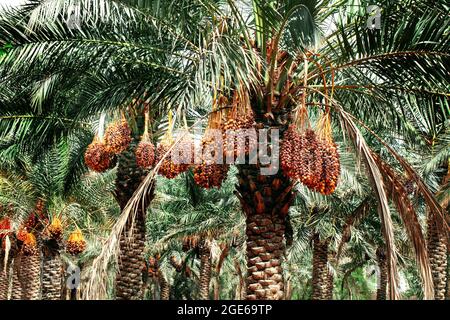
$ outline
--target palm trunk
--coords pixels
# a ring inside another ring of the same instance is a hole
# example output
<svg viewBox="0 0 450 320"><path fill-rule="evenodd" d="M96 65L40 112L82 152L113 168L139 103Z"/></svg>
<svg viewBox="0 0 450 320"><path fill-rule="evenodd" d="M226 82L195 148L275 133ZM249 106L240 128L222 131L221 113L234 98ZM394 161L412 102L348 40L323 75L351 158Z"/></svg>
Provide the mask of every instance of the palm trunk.
<svg viewBox="0 0 450 320"><path fill-rule="evenodd" d="M450 262L449 260L450 256L450 252L448 252L447 255L448 259L447 260L447 279L446 296L446 300L450 300ZM450 246L448 243L447 245L448 249ZM450 251L449 249L448 251Z"/></svg>
<svg viewBox="0 0 450 320"><path fill-rule="evenodd" d="M385 300L387 299L387 295L388 273L388 269L386 253L384 247L379 246L376 252L379 276L378 281L378 285L376 299L379 300Z"/></svg>
<svg viewBox="0 0 450 320"><path fill-rule="evenodd" d="M334 282L334 274L332 270L331 270L329 266L327 269L328 273L327 276L327 280L326 299L329 300L333 300ZM336 252L332 251L329 250L328 258L328 262L330 265L330 262L335 261L336 257Z"/></svg>
<svg viewBox="0 0 450 320"><path fill-rule="evenodd" d="M8 281L8 274L7 270L3 270L3 266L0 274L0 300L8 300L8 288L9 290Z"/></svg>
<svg viewBox="0 0 450 320"><path fill-rule="evenodd" d="M446 245L447 253L447 265L446 276L447 280L446 289L446 300L450 300L450 231L449 229L446 235L447 237ZM450 202L450 198L448 195L447 197L443 197L443 198L440 202L441 205L443 209L445 218L447 225L450 225L450 219L449 210ZM450 181L450 160L447 165L447 173L445 177L443 178L442 187L446 186Z"/></svg>
<svg viewBox="0 0 450 320"><path fill-rule="evenodd" d="M23 300L38 300L40 297L40 278L41 264L40 253L32 255L22 255L20 262L20 280L22 293L21 298Z"/></svg>
<svg viewBox="0 0 450 320"><path fill-rule="evenodd" d="M11 296L11 300L21 300L22 296L22 286L20 280L20 270L22 255L22 253L16 253L16 254L13 261L12 273L12 283Z"/></svg>
<svg viewBox="0 0 450 320"><path fill-rule="evenodd" d="M146 233L145 228L146 210L153 198L154 188L152 185L151 189L144 199L144 203L140 203L137 208L134 221L130 215L126 225L120 237L120 252L116 282L116 298L122 300L131 300L142 299L143 293L142 289L143 287L142 272L145 261L144 258L145 236ZM120 155L117 174L115 196L122 211L123 210L146 175L146 172L138 167L136 163L135 153L136 141L130 145L128 150ZM130 237L130 231L132 227L134 229Z"/></svg>
<svg viewBox="0 0 450 320"><path fill-rule="evenodd" d="M170 296L170 287L169 283L165 277L161 270L159 270L158 273L158 278L160 290L160 300L169 300Z"/></svg>
<svg viewBox="0 0 450 320"><path fill-rule="evenodd" d="M259 166L254 165L239 165L237 193L242 205L246 218L247 252L247 274L246 283L248 300L278 300L284 298L284 284L281 263L285 248L284 238L286 218L290 206L294 196L292 182L279 171L273 175L261 175Z"/></svg>
<svg viewBox="0 0 450 320"><path fill-rule="evenodd" d="M328 262L329 254L328 250L329 240L323 240L321 241L318 235L315 235L313 242L313 272L312 276L313 282L313 287L312 300L326 300L330 299L330 290L332 296L332 277L330 280L330 272L328 266ZM330 282L331 284L331 291L330 288Z"/></svg>
<svg viewBox="0 0 450 320"><path fill-rule="evenodd" d="M334 279L334 277L333 273L328 270L327 283L326 293L325 298L327 300L333 300Z"/></svg>
<svg viewBox="0 0 450 320"><path fill-rule="evenodd" d="M11 260L9 256L6 266L4 261L5 257L5 255L3 251L0 255L0 300L8 300L9 292L9 284L10 264Z"/></svg>
<svg viewBox="0 0 450 320"><path fill-rule="evenodd" d="M450 300L450 232L449 230L449 235L447 241L447 279L446 296L446 300ZM450 225L450 219L447 219L447 224Z"/></svg>
<svg viewBox="0 0 450 320"><path fill-rule="evenodd" d="M199 295L200 300L209 300L209 290L211 279L211 255L209 243L207 241L203 240L199 247L201 264L200 267L200 291Z"/></svg>
<svg viewBox="0 0 450 320"><path fill-rule="evenodd" d="M140 208L138 214L134 222L133 232L131 237L126 234L130 231L131 220L127 223L127 227L121 235L120 240L120 245L119 268L116 279L116 298L122 300L132 300L141 299L143 294L142 289L143 284L142 277L142 267L144 263L145 231L145 225L144 214Z"/></svg>
<svg viewBox="0 0 450 320"><path fill-rule="evenodd" d="M439 232L436 221L434 215L429 214L428 218L427 243L428 254L433 278L435 300L445 300L447 280L447 256L446 235Z"/></svg>
<svg viewBox="0 0 450 320"><path fill-rule="evenodd" d="M44 246L43 255L42 278L42 300L61 300L62 287L63 273L63 269L62 262L59 251L59 248L51 248L47 246Z"/></svg>

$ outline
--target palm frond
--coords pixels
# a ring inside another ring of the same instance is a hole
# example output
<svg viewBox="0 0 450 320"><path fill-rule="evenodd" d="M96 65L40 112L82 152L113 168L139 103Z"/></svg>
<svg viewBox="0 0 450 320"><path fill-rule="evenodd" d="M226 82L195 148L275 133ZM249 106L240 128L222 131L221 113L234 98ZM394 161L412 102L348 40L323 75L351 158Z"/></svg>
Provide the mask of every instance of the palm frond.
<svg viewBox="0 0 450 320"><path fill-rule="evenodd" d="M373 186L378 203L378 210L382 224L382 230L385 238L388 258L389 280L390 297L395 300L399 298L398 289L397 255L394 240L393 226L390 214L389 204L387 198L386 191L381 173L364 138L356 125L346 112L339 108L338 111L342 120L342 127L353 142L356 150L364 161L369 178Z"/></svg>

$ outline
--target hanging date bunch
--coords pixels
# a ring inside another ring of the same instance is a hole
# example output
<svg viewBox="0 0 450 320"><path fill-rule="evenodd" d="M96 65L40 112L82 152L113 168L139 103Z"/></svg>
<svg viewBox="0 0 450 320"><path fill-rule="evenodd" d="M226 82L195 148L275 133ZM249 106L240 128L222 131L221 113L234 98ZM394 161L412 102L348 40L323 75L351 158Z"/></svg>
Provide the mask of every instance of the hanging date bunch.
<svg viewBox="0 0 450 320"><path fill-rule="evenodd" d="M62 223L59 217L53 217L52 221L51 221L50 225L48 225L46 232L46 236L52 239L56 240L60 240L63 232Z"/></svg>
<svg viewBox="0 0 450 320"><path fill-rule="evenodd" d="M317 138L315 132L311 129L306 108L303 104L298 109L294 118L294 122L285 133L280 151L281 167L284 173L291 178L299 181L311 189L315 189L321 170L321 156Z"/></svg>
<svg viewBox="0 0 450 320"><path fill-rule="evenodd" d="M284 134L283 142L280 150L281 164L282 169L285 174L295 180L299 181L312 190L328 196L333 193L336 187L340 172L339 154L337 148L332 139L329 109L329 104L328 91L325 76L323 78L326 111L321 116L317 124L317 134L311 127L306 107L307 103L307 88L308 62L318 63L304 55L304 74L303 91L301 97L301 102L295 114L293 123ZM331 75L334 86L334 74L333 71ZM330 94L333 95L333 89Z"/></svg>
<svg viewBox="0 0 450 320"><path fill-rule="evenodd" d="M301 102L296 111L293 118L293 122L284 134L280 152L280 157L281 167L285 175L293 179L301 182L313 190L317 182L317 164L319 163L320 155L315 134L311 127L306 107L307 91L308 59L304 55L304 72L303 91L301 95Z"/></svg>
<svg viewBox="0 0 450 320"><path fill-rule="evenodd" d="M67 241L66 246L66 250L69 254L74 255L78 255L82 253L86 248L86 242L82 233L80 229L78 228L70 234Z"/></svg>
<svg viewBox="0 0 450 320"><path fill-rule="evenodd" d="M147 108L145 111L145 126L144 133L140 142L137 147L135 152L136 158L136 162L139 167L147 169L151 168L155 162L155 147L151 140L149 133L149 112Z"/></svg>
<svg viewBox="0 0 450 320"><path fill-rule="evenodd" d="M126 150L130 144L132 139L132 132L126 119L124 114L122 112L122 120L114 122L108 126L106 130L104 139L109 151L114 154L119 154Z"/></svg>
<svg viewBox="0 0 450 320"><path fill-rule="evenodd" d="M332 134L330 116L329 112L324 112L318 122L318 129L319 145L321 156L321 173L317 184L315 190L325 195L329 195L333 193L337 185L340 174L340 159L337 146L333 141Z"/></svg>
<svg viewBox="0 0 450 320"><path fill-rule="evenodd" d="M157 173L169 179L171 179L188 170L191 164L180 163L178 158L173 159L172 156L174 154L174 149L184 145L189 145L188 141L182 139L177 142L177 146L174 145L176 141L173 136L173 126L172 113L170 110L169 115L169 127L167 131L163 137L157 148L157 163L160 165ZM189 149L189 146L186 148Z"/></svg>
<svg viewBox="0 0 450 320"><path fill-rule="evenodd" d="M224 155L226 158L230 158L234 161L244 155L247 156L256 150L257 144L256 130L254 128L255 120L253 112L251 108L248 94L246 90L241 89L234 91L231 111L227 115L227 119L223 125L223 143Z"/></svg>
<svg viewBox="0 0 450 320"><path fill-rule="evenodd" d="M99 132L95 137L92 143L86 149L84 157L85 163L89 169L98 172L103 172L107 170L114 165L114 154L110 150L106 144L103 138L103 130L104 120L105 116L103 114L100 119L99 128Z"/></svg>
<svg viewBox="0 0 450 320"><path fill-rule="evenodd" d="M280 165L285 175L295 180L299 180L303 170L300 157L300 149L305 148L306 144L305 134L301 134L305 127L305 121L308 121L307 117L306 108L301 107L297 112L294 118L294 123L290 125L284 134L280 151Z"/></svg>
<svg viewBox="0 0 450 320"><path fill-rule="evenodd" d="M36 237L31 233L26 233L23 240L22 250L24 254L29 256L38 254L37 244Z"/></svg>
<svg viewBox="0 0 450 320"><path fill-rule="evenodd" d="M93 142L90 144L86 150L84 157L87 167L94 171L99 172L104 172L112 166L113 159L113 155L109 151L101 138L95 137Z"/></svg>
<svg viewBox="0 0 450 320"><path fill-rule="evenodd" d="M223 145L222 141L223 137L223 118L222 109L214 110L210 115L207 128L202 139L200 148L201 152L201 163L196 165L194 168L194 181L200 186L206 189L215 188L213 187L220 188L228 173L229 165L224 163L223 152Z"/></svg>

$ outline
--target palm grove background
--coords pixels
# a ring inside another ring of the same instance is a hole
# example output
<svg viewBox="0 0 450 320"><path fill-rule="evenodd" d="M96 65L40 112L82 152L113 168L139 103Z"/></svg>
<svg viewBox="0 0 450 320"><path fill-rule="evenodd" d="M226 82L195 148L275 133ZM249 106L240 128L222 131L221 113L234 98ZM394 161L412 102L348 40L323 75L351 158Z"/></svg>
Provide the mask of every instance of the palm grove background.
<svg viewBox="0 0 450 320"><path fill-rule="evenodd" d="M299 1L209 1L32 0L19 7L0 12L0 210L2 235L0 299L348 299L444 299L449 297L448 271L449 131L449 4L445 1ZM237 88L243 91L258 128L286 130L300 105L307 108L312 127L319 131L318 122L329 111L333 139L338 145L341 172L336 192L325 197L279 172L274 176L261 177L257 165L231 165L221 188L205 190L198 186L191 169L170 180L136 164L135 148L144 132L144 113L150 118L148 132L153 143L166 140L173 127L210 126L207 120L218 95L225 96ZM84 157L87 148L105 125L125 117L131 127L133 139L102 174L87 169ZM264 227L263 220L283 231L271 244L276 250L261 251L253 239L264 240L251 226ZM67 236L80 229L87 244L82 254L69 254ZM381 29L367 29L368 6L376 4L381 10ZM81 270L79 287L71 289L66 287L67 271L76 266ZM25 225L36 240L36 250L27 255L22 238ZM60 219L63 235L56 240L48 237L47 229ZM259 267L268 252L270 266Z"/></svg>

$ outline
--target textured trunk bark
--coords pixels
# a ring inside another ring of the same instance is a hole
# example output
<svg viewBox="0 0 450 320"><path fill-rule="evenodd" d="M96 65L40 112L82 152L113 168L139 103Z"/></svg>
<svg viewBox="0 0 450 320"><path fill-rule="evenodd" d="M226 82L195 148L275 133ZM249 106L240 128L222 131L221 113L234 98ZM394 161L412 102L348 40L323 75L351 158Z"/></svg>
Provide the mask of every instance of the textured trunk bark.
<svg viewBox="0 0 450 320"><path fill-rule="evenodd" d="M330 270L330 266L328 266L327 284L326 295L326 299L329 300L333 300L334 284L334 274L332 270ZM329 250L328 258L328 262L330 265L330 262L335 261L336 256L336 252L332 251Z"/></svg>
<svg viewBox="0 0 450 320"><path fill-rule="evenodd" d="M12 278L11 300L21 300L22 296L22 286L20 280L20 270L22 255L21 253L17 253L14 258L13 262L12 273L13 273Z"/></svg>
<svg viewBox="0 0 450 320"><path fill-rule="evenodd" d="M131 222L128 223L126 228L120 238L120 245L119 268L116 280L116 295L117 299L132 300L141 299L143 294L142 289L143 284L142 277L142 267L144 263L145 233L145 220L142 212L139 213L134 222L133 231L131 238L124 232L129 232Z"/></svg>
<svg viewBox="0 0 450 320"><path fill-rule="evenodd" d="M42 300L61 300L62 286L63 274L63 270L62 261L60 255L59 250L53 250L52 248L44 247L43 254L42 279Z"/></svg>
<svg viewBox="0 0 450 320"><path fill-rule="evenodd" d="M170 298L170 287L169 283L165 277L161 270L159 270L158 273L158 278L160 290L160 300L169 300Z"/></svg>
<svg viewBox="0 0 450 320"><path fill-rule="evenodd" d="M326 300L333 300L333 296L334 282L334 277L333 273L329 272L328 273L327 281L326 296Z"/></svg>
<svg viewBox="0 0 450 320"><path fill-rule="evenodd" d="M201 263L200 268L200 285L199 300L209 300L209 290L211 279L211 255L209 243L203 240L199 247L200 253L200 259Z"/></svg>
<svg viewBox="0 0 450 320"><path fill-rule="evenodd" d="M41 258L39 252L38 254L28 256L24 254L21 258L20 265L20 280L22 293L21 298L23 300L37 300L40 298L40 294Z"/></svg>
<svg viewBox="0 0 450 320"><path fill-rule="evenodd" d="M376 299L379 300L386 300L387 298L388 273L388 269L386 253L384 248L382 247L378 247L377 252L376 250L378 269L379 272L378 277L378 285Z"/></svg>
<svg viewBox="0 0 450 320"><path fill-rule="evenodd" d="M6 270L2 270L0 276L0 300L8 300L8 291L9 287L8 278L8 274Z"/></svg>
<svg viewBox="0 0 450 320"><path fill-rule="evenodd" d="M284 298L284 284L281 263L285 248L284 234L287 214L294 196L292 182L279 171L273 175L261 175L259 166L253 165L239 165L237 193L242 205L246 218L247 252L247 274L246 283L248 300L278 300Z"/></svg>
<svg viewBox="0 0 450 320"><path fill-rule="evenodd" d="M438 230L434 215L429 214L427 224L428 224L427 237L427 246L430 263L433 279L435 299L438 300L445 300L446 293L447 277L447 257L446 234L441 234Z"/></svg>
<svg viewBox="0 0 450 320"><path fill-rule="evenodd" d="M5 260L4 262L5 256L3 251L0 255L0 300L8 300L9 294L9 279L11 262L11 258L9 257L5 266Z"/></svg>
<svg viewBox="0 0 450 320"><path fill-rule="evenodd" d="M328 300L330 297L330 292L332 293L332 289L330 290L330 280L331 280L331 288L332 286L332 278L330 279L330 273L328 266L328 260L329 254L328 250L329 240L322 240L322 242L317 234L313 241L313 267L312 282L313 287L312 300Z"/></svg>
<svg viewBox="0 0 450 320"><path fill-rule="evenodd" d="M153 198L154 192L154 186L152 186L145 198L143 205L141 202L138 206L134 221L129 217L126 225L120 237L120 254L118 264L118 270L116 278L116 298L122 300L131 300L142 299L143 295L142 287L143 289L142 271L145 264L144 256L145 238L145 226L146 210ZM119 156L115 195L121 209L124 209L146 175L146 172L137 166L134 150L135 151L137 141L134 141L127 150ZM134 229L130 238L129 233L132 227Z"/></svg>
<svg viewBox="0 0 450 320"><path fill-rule="evenodd" d="M446 296L446 300L450 300L450 254L448 251L447 258L447 279ZM447 243L447 247L450 247L449 243L448 245Z"/></svg>
<svg viewBox="0 0 450 320"><path fill-rule="evenodd" d="M450 234L448 238L447 241L447 279L446 296L446 300L450 300ZM450 219L448 219L447 222L448 225L450 225ZM450 233L450 231L448 232Z"/></svg>

